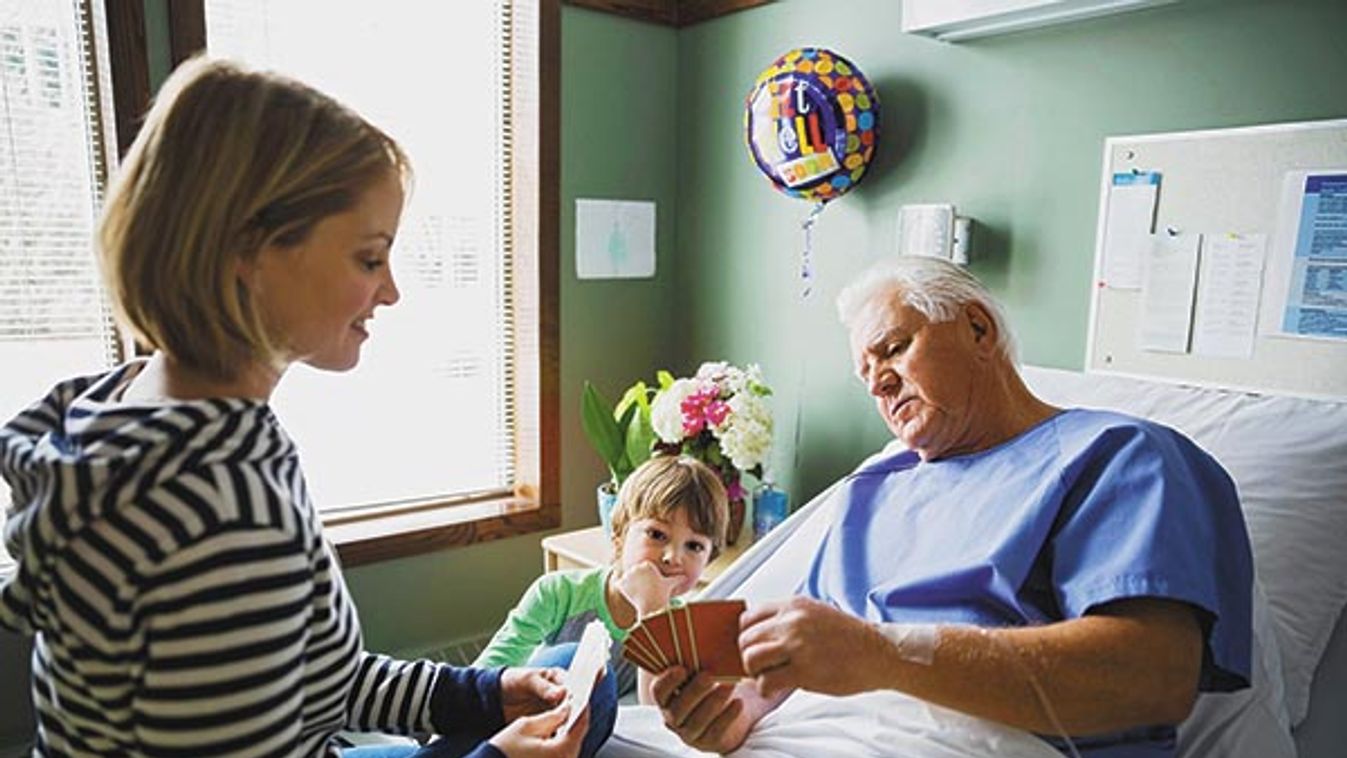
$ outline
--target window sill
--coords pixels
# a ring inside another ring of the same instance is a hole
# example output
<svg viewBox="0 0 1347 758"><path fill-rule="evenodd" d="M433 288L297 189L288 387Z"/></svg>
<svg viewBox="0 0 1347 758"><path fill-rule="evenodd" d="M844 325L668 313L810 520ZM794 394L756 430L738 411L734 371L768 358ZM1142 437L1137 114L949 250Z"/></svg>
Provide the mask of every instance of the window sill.
<svg viewBox="0 0 1347 758"><path fill-rule="evenodd" d="M444 549L463 546L557 528L561 522L559 505L539 504L538 500L514 495L461 504L431 504L412 509L394 509L324 516L324 535L336 548L344 568ZM6 578L16 570L17 564L0 549L0 578Z"/></svg>
<svg viewBox="0 0 1347 758"><path fill-rule="evenodd" d="M324 516L324 534L336 549L345 568L437 550L462 546L557 528L561 522L560 504L540 503L537 497L506 495L457 504L431 503L412 508L372 510L354 514L332 514Z"/></svg>

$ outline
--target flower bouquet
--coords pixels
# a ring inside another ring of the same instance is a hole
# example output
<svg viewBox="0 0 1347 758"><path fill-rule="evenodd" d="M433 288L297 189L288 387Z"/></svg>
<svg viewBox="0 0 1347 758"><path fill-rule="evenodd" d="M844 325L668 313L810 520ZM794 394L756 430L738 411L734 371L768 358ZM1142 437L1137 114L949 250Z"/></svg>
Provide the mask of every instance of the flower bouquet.
<svg viewBox="0 0 1347 758"><path fill-rule="evenodd" d="M741 369L724 362L702 363L694 377L668 381L665 373L660 378L661 387L650 406L650 423L655 435L654 449L666 452L676 452L695 457L718 472L726 488L730 506L730 516L727 543L734 544L743 526L746 491L741 480L745 472L760 480L772 445L773 418L766 399L773 392L765 383L756 364Z"/></svg>

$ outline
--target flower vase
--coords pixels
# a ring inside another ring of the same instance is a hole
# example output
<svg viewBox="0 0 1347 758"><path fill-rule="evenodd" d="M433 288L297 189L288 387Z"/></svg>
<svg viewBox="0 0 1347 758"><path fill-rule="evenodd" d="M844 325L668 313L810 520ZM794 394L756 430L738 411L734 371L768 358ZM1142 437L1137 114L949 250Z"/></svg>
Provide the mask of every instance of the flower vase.
<svg viewBox="0 0 1347 758"><path fill-rule="evenodd" d="M596 499L598 514L605 536L611 539L612 535L612 514L617 502L617 489L610 480L599 485L596 490Z"/></svg>
<svg viewBox="0 0 1347 758"><path fill-rule="evenodd" d="M745 520L746 510L746 505L743 497L728 499L728 520L726 536L727 547L735 545L742 532Z"/></svg>

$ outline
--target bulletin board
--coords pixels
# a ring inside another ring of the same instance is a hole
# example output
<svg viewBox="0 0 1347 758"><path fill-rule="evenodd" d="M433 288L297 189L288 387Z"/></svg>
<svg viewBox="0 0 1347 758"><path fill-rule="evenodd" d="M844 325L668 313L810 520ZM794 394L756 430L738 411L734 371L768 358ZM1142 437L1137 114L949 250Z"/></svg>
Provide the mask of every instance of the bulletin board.
<svg viewBox="0 0 1347 758"><path fill-rule="evenodd" d="M1291 337L1269 333L1269 303L1275 301L1273 277L1283 264L1275 260L1287 222L1284 199L1287 172L1347 170L1347 118L1205 131L1109 137L1105 140L1086 366L1087 371L1158 378L1202 385L1316 397L1347 397L1347 339ZM1105 279L1106 222L1112 190L1123 174L1145 175L1159 173L1153 225L1157 234L1201 233L1204 241L1214 235L1267 235L1261 289L1257 298L1258 316L1250 356L1213 356L1189 352L1144 350L1139 334L1147 317L1142 290L1109 286Z"/></svg>

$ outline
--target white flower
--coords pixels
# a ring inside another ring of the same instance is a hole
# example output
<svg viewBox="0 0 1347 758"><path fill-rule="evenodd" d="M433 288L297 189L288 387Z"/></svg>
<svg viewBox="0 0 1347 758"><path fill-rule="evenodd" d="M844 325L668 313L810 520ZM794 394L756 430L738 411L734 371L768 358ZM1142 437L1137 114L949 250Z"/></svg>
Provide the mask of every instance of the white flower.
<svg viewBox="0 0 1347 758"><path fill-rule="evenodd" d="M731 411L728 421L721 429L716 430L722 451L740 471L747 470L764 463L771 450L773 423L770 410L761 398L748 392L740 392L728 401Z"/></svg>
<svg viewBox="0 0 1347 758"><path fill-rule="evenodd" d="M695 378L703 380L709 380L718 381L726 374L731 371L737 371L731 365L723 361L717 362L703 362L696 373Z"/></svg>
<svg viewBox="0 0 1347 758"><path fill-rule="evenodd" d="M678 379L669 387L658 394L651 407L651 423L654 431L662 442L674 444L679 443L684 439L682 404L685 399L698 389L698 382L691 379Z"/></svg>

